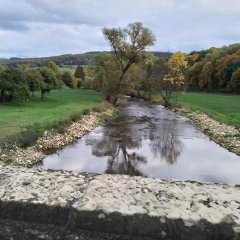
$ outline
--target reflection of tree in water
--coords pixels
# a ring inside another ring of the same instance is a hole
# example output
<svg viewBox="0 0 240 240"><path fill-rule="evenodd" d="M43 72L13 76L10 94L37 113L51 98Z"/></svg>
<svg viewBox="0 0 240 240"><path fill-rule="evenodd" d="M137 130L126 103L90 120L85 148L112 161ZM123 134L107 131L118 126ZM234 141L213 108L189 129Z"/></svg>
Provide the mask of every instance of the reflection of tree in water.
<svg viewBox="0 0 240 240"><path fill-rule="evenodd" d="M108 156L108 162L107 166L106 173L117 174L125 174L135 176L139 176L144 174L139 170L139 164L146 164L147 162L146 158L140 155L135 152L130 151L130 149L139 148L141 144L141 139L133 133L134 126L130 127L131 123L129 124L125 123L117 127L113 125L107 127L108 133L104 135L101 139L87 139L87 144L92 146L92 152L94 156L101 157Z"/></svg>
<svg viewBox="0 0 240 240"><path fill-rule="evenodd" d="M145 116L132 117L122 116L104 128L104 132L105 132L101 138L91 138L87 139L87 144L92 146L92 154L98 157L108 157L106 173L117 174L140 175L144 175L139 169L140 166L147 163L147 158L151 159L152 155L155 158L163 159L170 164L175 164L181 153L182 144L178 138L178 123L176 119L169 117L169 120L163 124L161 124L160 120L154 120L153 118ZM148 139L151 141L150 145L151 155L141 155L135 152L134 149L141 148L143 143L142 139Z"/></svg>
<svg viewBox="0 0 240 240"><path fill-rule="evenodd" d="M116 174L126 174L134 176L138 176L143 175L141 171L137 169L140 163L144 164L147 163L146 158L134 152L132 153L128 153L126 148L122 143L118 143L117 150L116 154L108 159L108 166L105 172L107 173Z"/></svg>
<svg viewBox="0 0 240 240"><path fill-rule="evenodd" d="M151 142L151 150L155 158L159 157L164 159L170 164L175 164L177 160L180 155L181 155L182 145L181 141L178 139L178 135L177 120L173 121L168 125L167 125L163 128L158 128L158 125L154 125L149 135Z"/></svg>

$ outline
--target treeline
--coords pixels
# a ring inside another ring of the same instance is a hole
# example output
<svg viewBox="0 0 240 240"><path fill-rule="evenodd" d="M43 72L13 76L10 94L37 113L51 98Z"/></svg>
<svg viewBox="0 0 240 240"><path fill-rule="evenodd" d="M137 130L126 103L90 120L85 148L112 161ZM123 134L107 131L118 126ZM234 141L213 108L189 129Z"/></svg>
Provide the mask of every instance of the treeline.
<svg viewBox="0 0 240 240"><path fill-rule="evenodd" d="M0 59L0 64L4 65L8 67L16 67L20 64L26 64L30 66L31 67L40 67L47 66L48 62L52 61L52 62L56 63L59 67L67 65L91 65L95 56L96 52L88 52L90 53L78 54L68 54L59 56L55 56L38 58L16 58L4 59Z"/></svg>
<svg viewBox="0 0 240 240"><path fill-rule="evenodd" d="M119 106L123 100L120 95L129 95L147 100L151 100L155 93L160 93L164 101L163 103L166 107L170 107L173 93L177 96L179 92L186 89L186 81L184 73L187 67L186 54L179 52L173 54L169 57L157 57L152 54L145 52L143 52L140 60L134 63L124 75L119 88L119 80L121 77L121 72L115 57L112 53L99 53L95 58L95 62L94 66L84 68L85 74L83 81L84 88L89 89L93 89L102 92L106 99Z"/></svg>
<svg viewBox="0 0 240 240"><path fill-rule="evenodd" d="M70 71L60 72L57 66L54 62L49 62L46 67L34 68L30 67L27 65L19 65L16 67L5 67L2 65L0 65L0 102L23 100L27 101L33 96L35 92L41 92L41 99L52 90L61 88L65 86L72 88L81 87L82 80L80 79L83 70L79 66L74 76Z"/></svg>
<svg viewBox="0 0 240 240"><path fill-rule="evenodd" d="M31 67L40 67L47 66L48 62L52 61L58 65L59 67L68 66L93 65L95 56L101 52L86 52L88 53L78 54L68 54L64 55L47 57L37 58L16 58L4 59L0 59L0 64L4 65L8 67L16 67L20 64L26 64L30 66ZM152 52L154 56L161 56L168 57L172 54L168 52Z"/></svg>
<svg viewBox="0 0 240 240"><path fill-rule="evenodd" d="M195 51L185 55L188 63L184 71L185 80L184 85L184 89L190 91L197 91L218 92L238 94L240 93L240 44L235 44L219 48L213 48L201 51ZM155 52L154 54L146 53L144 59L137 64L133 64L124 78L123 83L123 92L129 94L142 96L147 99L156 91L160 92L163 85L167 82L163 79L166 74L167 70L166 64L172 54L158 54ZM106 52L96 54L93 66L89 68L86 68L86 77L84 83L85 87L102 91L106 94L110 93L114 90L115 82L119 75L118 64L113 54Z"/></svg>
<svg viewBox="0 0 240 240"><path fill-rule="evenodd" d="M240 44L234 44L229 46L220 48L212 48L208 50L200 51L196 51L189 54L187 58L188 59L187 80L188 90L197 91L221 92L232 93L240 93Z"/></svg>

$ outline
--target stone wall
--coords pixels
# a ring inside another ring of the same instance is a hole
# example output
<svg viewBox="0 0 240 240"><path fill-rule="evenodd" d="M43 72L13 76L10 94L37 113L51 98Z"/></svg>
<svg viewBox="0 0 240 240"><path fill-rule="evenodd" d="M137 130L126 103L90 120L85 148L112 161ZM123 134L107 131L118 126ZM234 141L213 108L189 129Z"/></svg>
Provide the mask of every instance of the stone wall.
<svg viewBox="0 0 240 240"><path fill-rule="evenodd" d="M8 226L2 222L8 223L10 229L10 222L46 225L64 228L74 232L83 229L93 231L108 232L116 234L128 234L134 236L147 236L156 239L202 240L206 239L233 240L240 239L240 187L217 184L205 184L194 182L185 182L115 175L80 174L74 172L54 171L48 171L0 165L0 230L6 233Z"/></svg>

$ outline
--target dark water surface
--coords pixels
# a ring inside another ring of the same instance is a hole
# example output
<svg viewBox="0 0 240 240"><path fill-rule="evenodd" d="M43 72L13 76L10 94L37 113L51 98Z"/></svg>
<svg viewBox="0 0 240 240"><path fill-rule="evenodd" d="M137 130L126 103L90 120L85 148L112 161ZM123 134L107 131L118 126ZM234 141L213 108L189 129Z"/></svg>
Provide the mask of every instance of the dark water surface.
<svg viewBox="0 0 240 240"><path fill-rule="evenodd" d="M106 126L97 128L73 144L65 147L54 154L47 156L39 166L45 169L55 169L72 170L82 172L140 175L159 178L187 180L194 180L204 182L216 182L232 184L240 184L240 157L224 149L212 141L200 131L192 125L188 119L165 109L161 106L155 105L139 100L129 99L129 105L121 109L121 115Z"/></svg>

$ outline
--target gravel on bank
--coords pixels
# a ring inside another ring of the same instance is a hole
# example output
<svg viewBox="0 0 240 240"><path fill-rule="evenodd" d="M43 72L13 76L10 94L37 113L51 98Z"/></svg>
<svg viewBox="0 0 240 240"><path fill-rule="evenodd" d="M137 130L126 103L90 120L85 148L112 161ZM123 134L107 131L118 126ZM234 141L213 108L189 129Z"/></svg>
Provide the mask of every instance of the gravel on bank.
<svg viewBox="0 0 240 240"><path fill-rule="evenodd" d="M191 111L187 109L183 108L177 108L176 112L189 118L193 123L195 125L198 127L207 135L218 144L232 152L238 155L240 155L240 129L238 129L233 126L228 125L223 123L221 123L211 118L207 115L201 112L195 111Z"/></svg>
<svg viewBox="0 0 240 240"><path fill-rule="evenodd" d="M69 126L65 129L63 133L58 133L54 131L45 131L42 137L39 138L34 146L29 147L25 148L22 148L15 146L15 149L9 149L11 150L4 149L0 147L0 161L4 163L15 165L19 165L29 167L40 161L46 157L46 153L49 151L53 152L67 145L72 143L88 133L94 129L99 123L99 118L103 115L111 117L113 113L113 108L109 108L109 109L105 111L100 113L96 112L92 112L84 117L78 122L74 122Z"/></svg>

